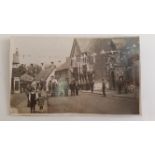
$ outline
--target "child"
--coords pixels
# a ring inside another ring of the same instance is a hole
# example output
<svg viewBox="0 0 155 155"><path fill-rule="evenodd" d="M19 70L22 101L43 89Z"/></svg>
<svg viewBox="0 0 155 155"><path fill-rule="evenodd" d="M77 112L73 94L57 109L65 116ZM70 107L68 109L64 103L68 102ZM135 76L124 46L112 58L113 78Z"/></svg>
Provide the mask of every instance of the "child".
<svg viewBox="0 0 155 155"><path fill-rule="evenodd" d="M41 93L41 97L40 95L38 104L40 112L43 112L44 108L45 100L47 98L47 94L46 93L42 88Z"/></svg>

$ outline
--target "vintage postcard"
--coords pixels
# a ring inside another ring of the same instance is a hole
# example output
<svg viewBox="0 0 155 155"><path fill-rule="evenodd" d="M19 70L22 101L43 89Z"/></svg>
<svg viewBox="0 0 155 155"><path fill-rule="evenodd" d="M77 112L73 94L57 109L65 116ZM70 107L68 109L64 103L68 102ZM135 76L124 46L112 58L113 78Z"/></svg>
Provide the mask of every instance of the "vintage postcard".
<svg viewBox="0 0 155 155"><path fill-rule="evenodd" d="M10 52L11 56L10 58L11 62L10 97L10 112L13 114L41 114L64 113L103 114L139 114L140 101L140 73L140 48L139 37L135 36L123 36L111 37L84 35L61 35L45 36L39 35L35 36L16 36L11 39Z"/></svg>

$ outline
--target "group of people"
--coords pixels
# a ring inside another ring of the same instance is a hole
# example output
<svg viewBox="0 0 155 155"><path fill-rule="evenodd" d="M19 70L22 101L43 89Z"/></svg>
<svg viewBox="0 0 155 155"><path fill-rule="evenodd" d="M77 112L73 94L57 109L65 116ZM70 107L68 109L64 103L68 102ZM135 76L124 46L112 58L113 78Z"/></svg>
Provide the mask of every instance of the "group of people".
<svg viewBox="0 0 155 155"><path fill-rule="evenodd" d="M69 94L72 96L78 96L79 94L79 90L82 89L82 88L78 81L77 80L73 80L69 83L67 79L59 79L58 82L55 78L54 80L50 80L48 86L48 91L51 95L52 97L59 96L69 96ZM104 98L106 95L106 86L105 81L106 80L102 79L102 91ZM89 90L91 90L92 94L94 90L94 81L93 81L89 83L91 84L90 85Z"/></svg>
<svg viewBox="0 0 155 155"><path fill-rule="evenodd" d="M72 80L70 84L71 96L76 96L77 95L78 97L79 93L79 85L77 81L73 80L73 82Z"/></svg>
<svg viewBox="0 0 155 155"><path fill-rule="evenodd" d="M69 83L67 79L59 79L58 82L55 78L54 80L50 80L48 84L48 91L51 95L52 97L59 96L69 96L69 94L72 96L78 95L79 93L79 85L77 81L73 80Z"/></svg>
<svg viewBox="0 0 155 155"><path fill-rule="evenodd" d="M51 95L51 96L55 97L53 96L58 96L58 81L55 79L53 79L49 81L48 86L48 91Z"/></svg>
<svg viewBox="0 0 155 155"><path fill-rule="evenodd" d="M117 86L118 94L125 93L134 93L135 91L135 84L134 86L133 82L125 80L123 77L124 76L120 76L117 82Z"/></svg>
<svg viewBox="0 0 155 155"><path fill-rule="evenodd" d="M31 108L30 109L31 113L34 113L36 109L36 104L38 104L41 113L42 111L43 113L43 109L46 101L47 103L48 101L48 95L51 94L49 95L53 97L60 96L69 96L69 94L72 96L78 96L79 94L80 86L78 82L79 81L73 80L69 83L67 79L61 79L57 81L56 79L53 80L49 81L48 86L48 92L46 89L43 85L42 82L38 83L35 81L34 80L31 84L27 84L25 91L27 98L27 106ZM103 96L106 96L106 91L105 93L106 88L104 79L102 79L102 90ZM93 87L92 85L91 90L93 93Z"/></svg>
<svg viewBox="0 0 155 155"><path fill-rule="evenodd" d="M39 84L35 83L37 84L35 86L33 82L32 84L28 84L25 91L27 98L27 106L31 108L30 109L31 113L34 113L36 109L35 106L36 108L36 104L38 104L40 112L43 112L44 104L45 106L45 101L48 101L47 94L44 88L42 88Z"/></svg>

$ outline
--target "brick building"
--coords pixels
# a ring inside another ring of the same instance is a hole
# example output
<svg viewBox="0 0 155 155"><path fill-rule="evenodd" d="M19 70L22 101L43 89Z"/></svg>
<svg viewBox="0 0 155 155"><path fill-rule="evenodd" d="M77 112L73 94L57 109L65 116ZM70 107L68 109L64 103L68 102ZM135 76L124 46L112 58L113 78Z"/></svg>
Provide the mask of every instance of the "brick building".
<svg viewBox="0 0 155 155"><path fill-rule="evenodd" d="M114 89L116 88L118 79L122 76L124 79L130 81L134 83L138 83L139 81L139 38L137 37L126 37L128 38L122 37L124 38L103 38L82 38L74 39L70 57L71 62L70 65L71 78L76 80L80 82L78 83L85 86L84 90L85 89L89 89L89 84L93 81L96 83L101 83L102 78L106 79L107 87L110 89Z"/></svg>
<svg viewBox="0 0 155 155"><path fill-rule="evenodd" d="M106 56L105 58L104 54L112 50L112 40L110 39L100 39L94 38L90 39L84 38L80 38L82 39L74 39L74 40L70 56L71 60L72 77L76 80L78 80L81 85L85 85L85 89L89 89L90 83L94 81L97 82L101 82L102 78L106 76L107 75L106 66Z"/></svg>

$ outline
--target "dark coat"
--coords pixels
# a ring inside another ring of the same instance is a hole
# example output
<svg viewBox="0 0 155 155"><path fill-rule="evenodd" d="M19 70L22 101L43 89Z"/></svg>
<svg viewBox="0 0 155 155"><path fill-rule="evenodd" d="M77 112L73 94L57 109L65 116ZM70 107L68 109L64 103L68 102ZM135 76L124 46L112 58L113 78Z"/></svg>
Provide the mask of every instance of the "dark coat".
<svg viewBox="0 0 155 155"><path fill-rule="evenodd" d="M105 87L105 82L102 82L102 90L105 90L106 86Z"/></svg>
<svg viewBox="0 0 155 155"><path fill-rule="evenodd" d="M29 97L30 101L30 106L32 107L36 105L36 93L32 92L30 94L30 99Z"/></svg>

